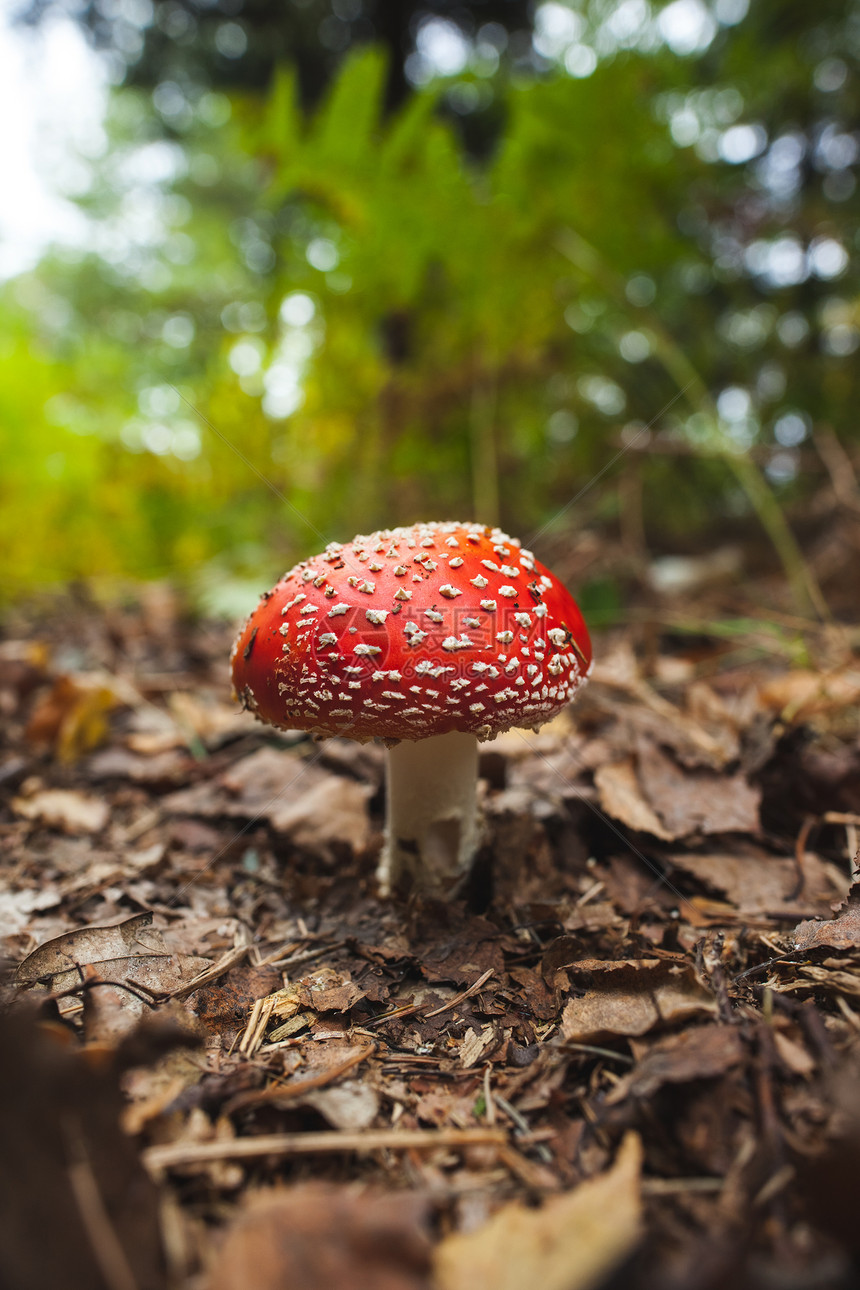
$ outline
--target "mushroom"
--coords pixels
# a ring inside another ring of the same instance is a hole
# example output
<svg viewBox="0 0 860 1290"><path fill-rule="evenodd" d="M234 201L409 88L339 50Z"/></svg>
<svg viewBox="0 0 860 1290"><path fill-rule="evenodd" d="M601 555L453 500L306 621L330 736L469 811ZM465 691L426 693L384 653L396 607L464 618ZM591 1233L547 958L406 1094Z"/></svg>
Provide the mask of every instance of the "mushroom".
<svg viewBox="0 0 860 1290"><path fill-rule="evenodd" d="M453 896L466 878L479 842L477 799L478 743L514 726L537 727L565 707L591 670L591 643L583 618L571 594L528 550L499 530L468 523L441 522L382 531L338 544L295 566L262 599L239 633L231 657L236 696L261 720L282 729L306 729L318 737L347 736L362 741L377 737L388 743L386 838L378 874L383 894L408 884L435 896Z"/></svg>

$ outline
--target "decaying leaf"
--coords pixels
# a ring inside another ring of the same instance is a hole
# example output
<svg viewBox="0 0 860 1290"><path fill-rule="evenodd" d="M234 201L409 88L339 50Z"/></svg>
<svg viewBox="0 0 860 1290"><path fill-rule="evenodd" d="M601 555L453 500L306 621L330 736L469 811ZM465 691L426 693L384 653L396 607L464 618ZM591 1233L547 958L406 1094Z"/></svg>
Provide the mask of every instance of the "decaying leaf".
<svg viewBox="0 0 860 1290"><path fill-rule="evenodd" d="M708 768L682 767L650 738L642 734L638 742L638 756L599 767L594 773L602 807L613 818L636 830L669 841L701 834L734 832L757 833L760 790L749 784L742 775L726 776Z"/></svg>
<svg viewBox="0 0 860 1290"><path fill-rule="evenodd" d="M298 984L300 1003L319 1012L328 1012L343 1013L364 997L364 992L353 982L332 969L325 969L302 979Z"/></svg>
<svg viewBox="0 0 860 1290"><path fill-rule="evenodd" d="M569 974L574 984L587 984L584 995L568 1000L562 1015L562 1030L565 1038L577 1042L592 1042L618 1035L634 1036L644 1034L661 1024L671 1024L694 1015L715 1013L717 1005L713 998L696 979L689 964L679 961L654 959L610 961L584 960L573 966Z"/></svg>
<svg viewBox="0 0 860 1290"><path fill-rule="evenodd" d="M628 1097L647 1098L665 1083L685 1083L693 1080L716 1077L743 1061L744 1049L740 1032L736 1027L714 1024L691 1028L658 1041L652 1046L630 1074L620 1080L607 1096L606 1105L617 1104Z"/></svg>
<svg viewBox="0 0 860 1290"><path fill-rule="evenodd" d="M468 1069L475 1066L481 1061L497 1046L498 1038L495 1028L491 1025L485 1025L478 1034L473 1028L468 1031L460 1047L459 1059L461 1067Z"/></svg>
<svg viewBox="0 0 860 1290"><path fill-rule="evenodd" d="M683 768L651 739L641 739L638 752L638 779L646 798L661 820L670 838L675 839L700 834L738 832L756 835L759 829L760 790L749 784L743 774L727 775L705 768Z"/></svg>
<svg viewBox="0 0 860 1290"><path fill-rule="evenodd" d="M429 1290L430 1248L425 1226L427 1216L425 1202L412 1195L355 1193L346 1187L308 1185L278 1189L253 1195L229 1231L211 1266L205 1290L284 1290L285 1286L301 1290Z"/></svg>
<svg viewBox="0 0 860 1290"><path fill-rule="evenodd" d="M75 973L82 965L114 960L135 955L149 955L164 951L160 933L152 927L153 917L152 912L145 912L111 926L82 928L56 937L37 948L17 967L16 980L23 985L54 978L63 978L68 972Z"/></svg>
<svg viewBox="0 0 860 1290"><path fill-rule="evenodd" d="M783 714L785 719L801 720L836 707L856 705L860 696L860 670L855 666L826 673L797 669L770 680L759 688L760 700L768 707Z"/></svg>
<svg viewBox="0 0 860 1290"><path fill-rule="evenodd" d="M844 906L840 908L836 918L825 921L804 921L799 924L793 933L795 948L799 950L808 950L822 946L837 949L851 949L860 947L860 889L855 886L851 891Z"/></svg>
<svg viewBox="0 0 860 1290"><path fill-rule="evenodd" d="M152 913L143 913L116 925L86 928L63 934L38 948L19 965L15 978L20 985L47 984L52 991L63 991L86 985L85 1032L89 1040L111 1041L129 1032L148 1011L153 1000L171 993L193 979L202 970L210 965L210 960L191 955L166 953L159 930L152 927Z"/></svg>
<svg viewBox="0 0 860 1290"><path fill-rule="evenodd" d="M473 1232L446 1237L437 1248L435 1259L435 1290L474 1290L490 1286L494 1290L521 1290L525 1287L538 1287L542 1290L586 1290L599 1284L635 1247L641 1231L640 1175L643 1148L636 1134L627 1135L610 1170L581 1184L569 1194L548 1199L540 1209L528 1209L518 1202L503 1206L490 1221Z"/></svg>
<svg viewBox="0 0 860 1290"><path fill-rule="evenodd" d="M794 857L774 855L746 841L731 852L722 850L716 853L673 853L669 859L670 866L694 877L706 887L722 893L743 915L765 917L787 911L829 912L832 901L845 893L848 880L846 874L842 890L836 885L839 880L832 869L807 851L798 862Z"/></svg>
<svg viewBox="0 0 860 1290"><path fill-rule="evenodd" d="M71 834L92 834L100 832L108 822L109 808L104 800L69 789L41 789L27 796L19 796L13 799L12 808L19 816Z"/></svg>
<svg viewBox="0 0 860 1290"><path fill-rule="evenodd" d="M172 794L165 799L164 806L170 813L195 815L266 819L276 831L292 838L300 845L310 850L325 850L333 844L348 845L357 851L365 848L369 835L367 801L374 791L370 785L336 775L302 759L294 753L264 748L244 758L214 781Z"/></svg>
<svg viewBox="0 0 860 1290"><path fill-rule="evenodd" d="M636 831L649 833L664 840L671 840L673 836L665 827L653 809L643 797L632 758L600 767L595 771L595 783L599 791L601 805L608 815Z"/></svg>
<svg viewBox="0 0 860 1290"><path fill-rule="evenodd" d="M60 761L71 762L103 741L108 731L107 715L121 701L119 691L124 688L112 678L99 674L62 675L56 677L50 690L40 697L31 715L27 730L27 737L34 745L51 748Z"/></svg>
<svg viewBox="0 0 860 1290"><path fill-rule="evenodd" d="M370 1085L359 1080L350 1080L332 1087L309 1092L296 1102L300 1105L309 1106L318 1111L333 1128L343 1131L354 1131L369 1128L379 1112L379 1095Z"/></svg>

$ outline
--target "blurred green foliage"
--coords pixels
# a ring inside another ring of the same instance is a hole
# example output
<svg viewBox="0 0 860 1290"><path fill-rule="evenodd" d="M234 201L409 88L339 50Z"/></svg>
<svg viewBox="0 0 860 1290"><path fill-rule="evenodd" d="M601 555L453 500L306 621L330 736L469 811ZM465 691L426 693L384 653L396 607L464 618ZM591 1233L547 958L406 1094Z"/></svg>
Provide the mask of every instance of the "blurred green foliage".
<svg viewBox="0 0 860 1290"><path fill-rule="evenodd" d="M847 12L762 1L741 23L726 23L700 51L681 56L660 40L617 42L587 75L567 73L571 42L531 77L470 71L428 80L392 115L384 115L385 57L374 46L355 50L310 118L301 110L294 70L284 66L266 93L225 95L189 81L113 93L106 149L82 204L92 219L91 249L60 248L0 291L0 522L6 594L71 577L193 576L216 597L236 575L267 576L330 539L428 516L495 520L523 536L548 523L618 522L617 469L587 487L624 447L641 489L646 534L677 546L776 495L780 510L805 496L800 454L817 421L856 438L851 358L859 343L856 181L857 43ZM491 158L479 163L467 153L452 118L491 93L504 125ZM600 48L600 33L624 5L592 4L581 19L576 49ZM600 613L612 616L615 592L597 585Z"/></svg>

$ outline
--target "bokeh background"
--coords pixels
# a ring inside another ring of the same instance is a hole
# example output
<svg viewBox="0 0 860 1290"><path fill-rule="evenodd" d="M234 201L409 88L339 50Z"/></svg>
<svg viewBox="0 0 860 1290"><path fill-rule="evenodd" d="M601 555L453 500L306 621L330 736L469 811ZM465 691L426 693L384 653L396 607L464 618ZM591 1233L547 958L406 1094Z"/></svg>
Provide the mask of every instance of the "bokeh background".
<svg viewBox="0 0 860 1290"><path fill-rule="evenodd" d="M857 429L859 4L832 0L488 0L465 4L354 0L7 0L0 54L60 104L52 130L38 129L6 83L8 175L16 148L65 213L42 230L16 181L5 186L0 254L0 598L77 580L110 591L144 579L171 579L211 611L238 612L266 580L329 540L421 518L477 518L531 539L544 557L579 580L584 610L597 626L619 615L630 585L684 578L679 556L733 575L758 560L798 612L821 612L857 583L833 532L832 496L848 478Z"/></svg>

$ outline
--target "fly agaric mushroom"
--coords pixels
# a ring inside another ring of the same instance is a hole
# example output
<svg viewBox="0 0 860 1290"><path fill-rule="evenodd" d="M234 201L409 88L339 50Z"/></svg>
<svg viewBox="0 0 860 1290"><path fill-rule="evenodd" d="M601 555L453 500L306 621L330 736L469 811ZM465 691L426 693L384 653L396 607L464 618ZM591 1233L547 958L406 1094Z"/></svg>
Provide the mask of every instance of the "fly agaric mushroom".
<svg viewBox="0 0 860 1290"><path fill-rule="evenodd" d="M240 632L231 655L235 693L257 718L281 729L305 729L320 737L340 735L364 741L377 737L388 743L386 840L378 875L385 895L407 879L417 888L438 896L453 895L468 873L479 839L477 804L478 743L514 726L538 727L571 701L591 668L591 642L581 614L571 594L531 553L497 529L446 521L384 531L329 545L323 553L293 567L261 601Z"/></svg>

